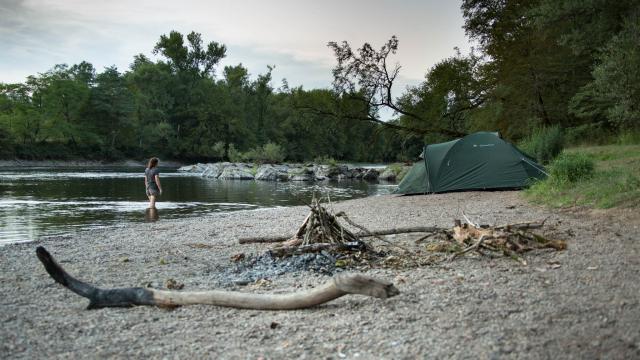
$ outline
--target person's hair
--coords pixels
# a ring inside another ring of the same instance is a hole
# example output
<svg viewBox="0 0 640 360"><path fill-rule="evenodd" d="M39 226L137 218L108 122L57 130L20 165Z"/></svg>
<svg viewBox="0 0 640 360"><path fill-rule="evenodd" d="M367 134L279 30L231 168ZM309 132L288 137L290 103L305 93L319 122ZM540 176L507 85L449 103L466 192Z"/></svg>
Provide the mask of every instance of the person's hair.
<svg viewBox="0 0 640 360"><path fill-rule="evenodd" d="M158 163L158 158L154 157L152 157L149 161L147 167L150 168L156 167Z"/></svg>

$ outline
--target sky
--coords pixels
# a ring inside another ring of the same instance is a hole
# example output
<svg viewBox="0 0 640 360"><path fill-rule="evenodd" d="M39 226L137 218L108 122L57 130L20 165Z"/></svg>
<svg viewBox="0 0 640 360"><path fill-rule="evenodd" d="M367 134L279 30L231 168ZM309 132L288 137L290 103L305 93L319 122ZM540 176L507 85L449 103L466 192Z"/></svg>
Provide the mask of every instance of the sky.
<svg viewBox="0 0 640 360"><path fill-rule="evenodd" d="M107 66L116 65L121 72L127 70L135 55L141 53L156 59L151 52L160 35L176 30L184 34L194 31L201 33L204 42L216 41L227 46L227 56L220 66L243 64L254 77L267 71L267 65L275 65L272 84L277 88L285 77L290 86L302 86L306 89L331 87L331 70L335 64L333 53L327 46L328 41L348 41L354 49L367 42L379 49L393 34L399 38L399 50L390 60L401 65L398 87L419 84L431 66L455 53L454 46L466 55L471 47L462 28L463 22L459 1L449 0L174 0L0 0L0 82L24 82L27 76L45 72L56 64L76 64L87 60L100 71Z"/></svg>

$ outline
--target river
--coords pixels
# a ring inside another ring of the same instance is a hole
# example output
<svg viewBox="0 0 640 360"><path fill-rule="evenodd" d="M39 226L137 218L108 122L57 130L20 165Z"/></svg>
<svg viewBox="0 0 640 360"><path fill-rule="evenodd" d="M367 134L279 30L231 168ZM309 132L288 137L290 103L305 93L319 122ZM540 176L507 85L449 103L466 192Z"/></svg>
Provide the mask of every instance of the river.
<svg viewBox="0 0 640 360"><path fill-rule="evenodd" d="M8 243L25 242L53 236L68 236L79 230L88 230L110 226L122 226L133 222L154 221L207 215L211 213L309 204L314 192L330 196L332 201L343 200L390 193L395 188L395 184L381 184L362 181L347 181L314 183L212 180L191 174L179 173L174 169L161 168L161 181L164 193L157 205L157 213L147 211L148 201L144 193L142 169L128 167L70 168L21 167L17 168L0 168L0 246Z"/></svg>

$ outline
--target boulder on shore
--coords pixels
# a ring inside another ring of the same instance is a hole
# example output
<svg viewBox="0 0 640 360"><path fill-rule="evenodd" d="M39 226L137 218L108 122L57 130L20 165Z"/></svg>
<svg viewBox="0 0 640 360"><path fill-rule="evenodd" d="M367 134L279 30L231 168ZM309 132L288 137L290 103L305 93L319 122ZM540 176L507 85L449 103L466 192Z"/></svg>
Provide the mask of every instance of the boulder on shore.
<svg viewBox="0 0 640 360"><path fill-rule="evenodd" d="M395 180L395 175L391 170L386 169L381 176L379 170L367 168L350 168L346 165L306 164L266 164L258 165L242 163L219 162L221 163L196 164L179 167L178 171L199 174L204 177L216 179L235 180L287 181L311 181L343 180L352 179L359 180L376 181L380 179L391 181Z"/></svg>
<svg viewBox="0 0 640 360"><path fill-rule="evenodd" d="M236 166L232 166L226 167L222 170L222 172L218 178L226 180L252 180L255 178L252 172L251 173L251 168L241 165L236 164Z"/></svg>

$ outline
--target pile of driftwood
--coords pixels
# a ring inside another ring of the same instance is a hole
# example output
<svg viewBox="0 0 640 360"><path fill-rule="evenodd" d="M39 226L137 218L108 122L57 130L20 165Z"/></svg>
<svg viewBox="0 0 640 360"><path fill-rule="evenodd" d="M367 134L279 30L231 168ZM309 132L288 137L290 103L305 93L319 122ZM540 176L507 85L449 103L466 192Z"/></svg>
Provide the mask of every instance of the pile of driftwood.
<svg viewBox="0 0 640 360"><path fill-rule="evenodd" d="M473 253L481 255L506 256L526 265L522 254L531 250L546 248L561 250L566 248L565 241L548 239L534 230L543 228L545 221L529 222L496 226L474 224L464 213L465 224L455 219L453 228L433 227L420 227L398 228L375 231L370 231L350 220L344 212L332 213L322 206L320 199L313 198L309 213L295 234L284 236L243 238L239 240L239 244L256 243L279 243L268 250L272 255L281 257L313 252L326 251L344 254L357 254L360 260L364 253L369 261L381 258L406 258L415 265L424 264L426 261L420 261L420 251L412 251L403 246L386 240L381 236L408 233L427 233L414 242L419 243L428 242L424 249L430 252L452 253L452 255L441 259L451 261L463 255ZM395 255L377 250L371 243L362 239L374 237L392 247L403 250L401 254Z"/></svg>
<svg viewBox="0 0 640 360"><path fill-rule="evenodd" d="M448 250L453 250L453 254L448 260L452 260L462 255L473 252L481 255L492 254L502 254L527 266L527 261L522 257L522 253L537 249L549 248L557 250L566 250L566 241L549 239L531 230L540 229L544 226L545 221L510 224L500 226L476 225L463 215L468 223L455 220L453 229L441 232L445 235L445 240L454 246ZM438 250L438 244L430 246L434 250Z"/></svg>

